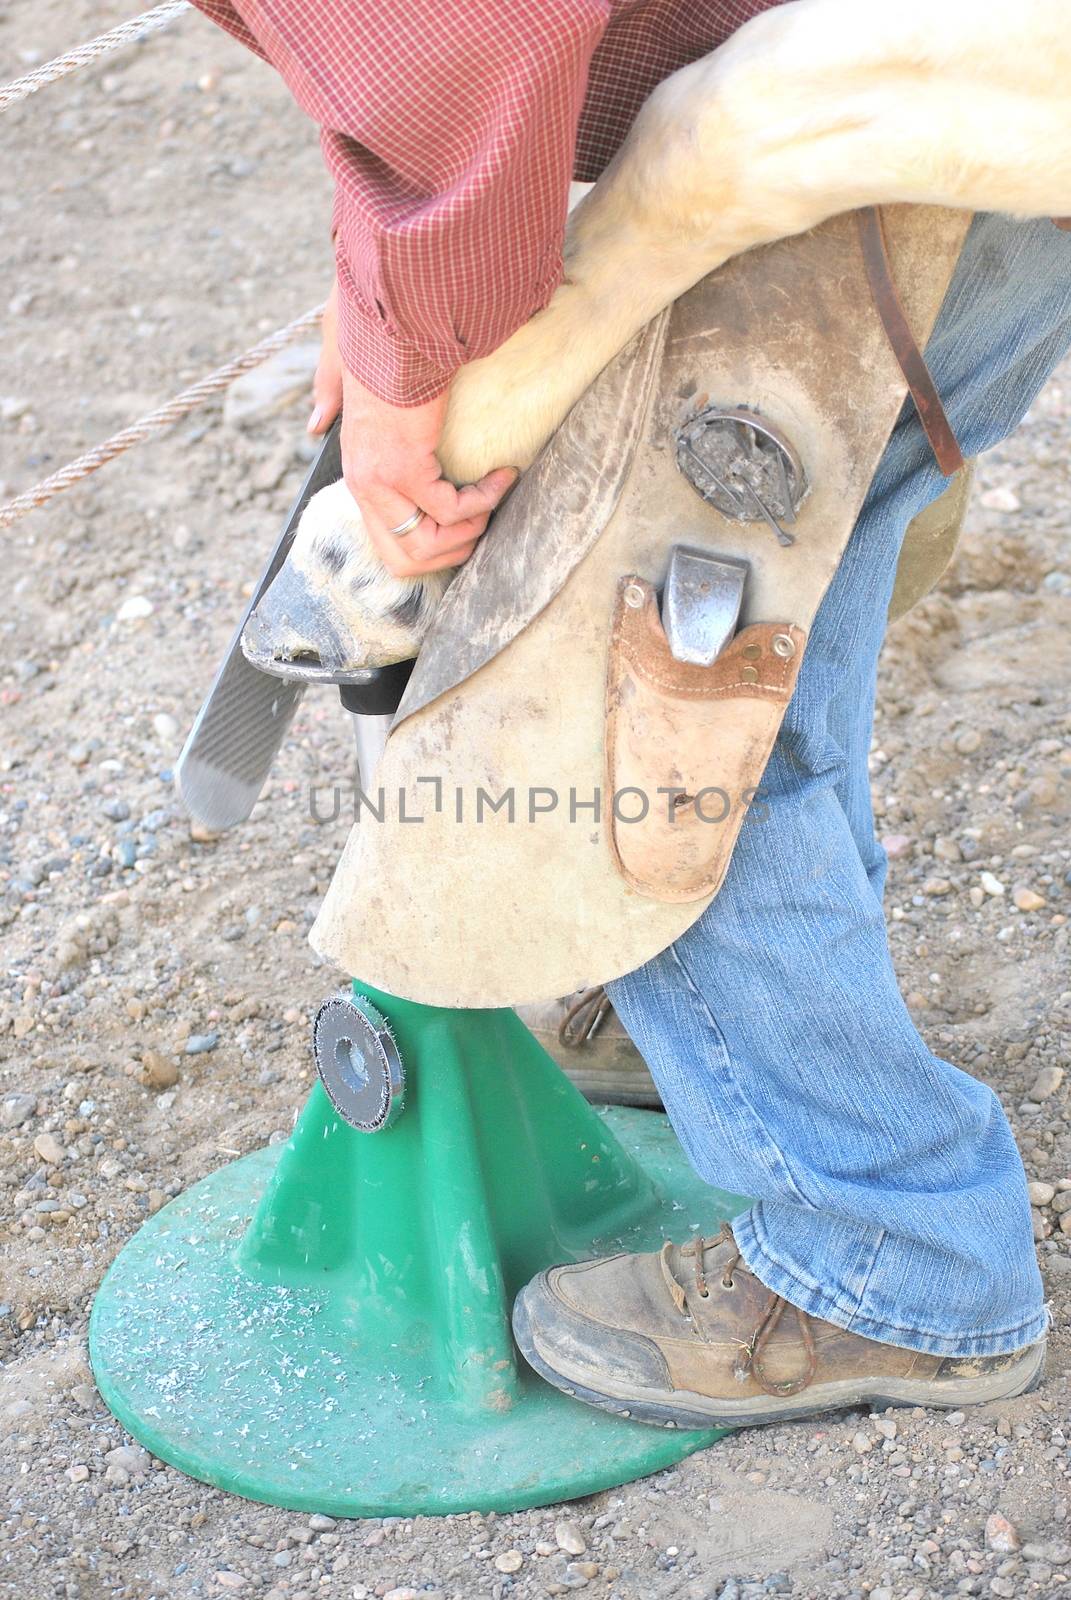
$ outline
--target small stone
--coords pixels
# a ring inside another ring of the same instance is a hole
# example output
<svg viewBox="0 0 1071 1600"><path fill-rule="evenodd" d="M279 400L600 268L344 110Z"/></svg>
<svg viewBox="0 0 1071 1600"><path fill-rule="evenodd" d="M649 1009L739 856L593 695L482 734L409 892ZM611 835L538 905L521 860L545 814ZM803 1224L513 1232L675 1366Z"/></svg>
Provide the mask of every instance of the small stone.
<svg viewBox="0 0 1071 1600"><path fill-rule="evenodd" d="M578 1523L573 1520L564 1520L555 1524L554 1535L556 1543L559 1549L570 1555L580 1555L586 1552L587 1545Z"/></svg>
<svg viewBox="0 0 1071 1600"><path fill-rule="evenodd" d="M11 1129L21 1126L36 1113L36 1096L23 1093L13 1093L6 1096L0 1104L0 1128Z"/></svg>
<svg viewBox="0 0 1071 1600"><path fill-rule="evenodd" d="M983 508L1004 512L1011 512L1020 509L1021 502L1014 490L1007 486L997 486L982 493L979 497L979 503Z"/></svg>
<svg viewBox="0 0 1071 1600"><path fill-rule="evenodd" d="M934 878L925 881L922 888L922 893L929 897L941 897L951 893L953 885L948 879Z"/></svg>
<svg viewBox="0 0 1071 1600"><path fill-rule="evenodd" d="M89 1467L83 1464L74 1464L67 1471L67 1476L71 1482L76 1484L86 1481L89 1477Z"/></svg>
<svg viewBox="0 0 1071 1600"><path fill-rule="evenodd" d="M1058 799L1060 794L1059 786L1053 779L1046 776L1041 776L1032 782L1028 791L1033 801L1043 808L1054 805Z"/></svg>
<svg viewBox="0 0 1071 1600"><path fill-rule="evenodd" d="M179 733L179 725L176 719L169 714L160 712L154 715L152 723L154 731L161 740L168 743L176 739Z"/></svg>
<svg viewBox="0 0 1071 1600"><path fill-rule="evenodd" d="M178 1066L171 1058L157 1051L147 1050L143 1053L141 1079L145 1086L159 1090L169 1089L178 1083L180 1075Z"/></svg>
<svg viewBox="0 0 1071 1600"><path fill-rule="evenodd" d="M285 477L293 464L293 451L288 443L280 449L264 458L254 469L251 476L251 486L255 491L269 491L278 487Z"/></svg>
<svg viewBox="0 0 1071 1600"><path fill-rule="evenodd" d="M33 1143L34 1151L40 1159L50 1165L60 1165L65 1159L66 1151L53 1134L46 1132L36 1136Z"/></svg>
<svg viewBox="0 0 1071 1600"><path fill-rule="evenodd" d="M1015 1526L999 1512L994 1512L987 1518L985 1526L985 1544L987 1548L1005 1554L1016 1552L1021 1548L1021 1539Z"/></svg>
<svg viewBox="0 0 1071 1600"><path fill-rule="evenodd" d="M983 871L980 875L980 884L985 894L994 897L1004 896L1005 886L989 871Z"/></svg>
<svg viewBox="0 0 1071 1600"><path fill-rule="evenodd" d="M104 1475L105 1482L117 1487L122 1487L128 1484L130 1480L130 1474L122 1467L115 1463L107 1465Z"/></svg>
<svg viewBox="0 0 1071 1600"><path fill-rule="evenodd" d="M1061 1214L1059 1226L1061 1233L1068 1237L1071 1237L1071 1211Z"/></svg>
<svg viewBox="0 0 1071 1600"><path fill-rule="evenodd" d="M234 381L226 391L223 410L223 422L230 427L246 428L270 417L296 400L308 396L319 359L320 345L310 341L289 346Z"/></svg>
<svg viewBox="0 0 1071 1600"><path fill-rule="evenodd" d="M317 1513L310 1516L308 1526L314 1533L322 1533L331 1531L337 1527L337 1520L324 1514Z"/></svg>
<svg viewBox="0 0 1071 1600"><path fill-rule="evenodd" d="M523 1564L523 1555L518 1549L510 1549L496 1556L494 1560L494 1565L497 1570L505 1574L518 1572Z"/></svg>
<svg viewBox="0 0 1071 1600"><path fill-rule="evenodd" d="M1054 1185L1038 1180L1032 1180L1027 1184L1031 1206L1042 1207L1049 1205L1054 1198L1056 1191Z"/></svg>
<svg viewBox="0 0 1071 1600"><path fill-rule="evenodd" d="M1047 1066L1040 1069L1036 1075L1027 1094L1031 1100L1041 1101L1051 1098L1060 1088L1064 1080L1064 1069L1058 1066Z"/></svg>
<svg viewBox="0 0 1071 1600"><path fill-rule="evenodd" d="M595 1562L589 1561L573 1561L568 1564L566 1570L566 1576L578 1576L588 1580L598 1576L599 1568Z"/></svg>
<svg viewBox="0 0 1071 1600"><path fill-rule="evenodd" d="M185 1054L190 1055L209 1052L215 1049L219 1041L219 1032L211 1032L206 1034L191 1034L185 1044Z"/></svg>
<svg viewBox="0 0 1071 1600"><path fill-rule="evenodd" d="M120 798L112 798L105 801L101 809L106 818L115 822L122 822L128 820L131 814L129 805Z"/></svg>
<svg viewBox="0 0 1071 1600"><path fill-rule="evenodd" d="M865 1433L861 1431L853 1435L852 1446L855 1451L860 1454L870 1453L874 1447L874 1441Z"/></svg>
<svg viewBox="0 0 1071 1600"><path fill-rule="evenodd" d="M982 743L982 735L976 728L968 728L958 735L955 741L955 748L958 753L965 755L973 754L979 749Z"/></svg>
<svg viewBox="0 0 1071 1600"><path fill-rule="evenodd" d="M959 845L954 839L939 835L934 842L934 854L936 858L947 863L958 863L962 861L962 851Z"/></svg>
<svg viewBox="0 0 1071 1600"><path fill-rule="evenodd" d="M131 596L122 602L118 608L116 614L117 621L126 623L143 620L152 614L155 609L153 603L145 596Z"/></svg>
<svg viewBox="0 0 1071 1600"><path fill-rule="evenodd" d="M231 1591L239 1591L247 1587L247 1579L239 1573L224 1569L215 1572L214 1579L217 1585L224 1589Z"/></svg>
<svg viewBox="0 0 1071 1600"><path fill-rule="evenodd" d="M1033 912L1044 908L1047 902L1043 896L1026 886L1019 885L1014 888L1012 894L1012 900L1017 909L1023 912Z"/></svg>
<svg viewBox="0 0 1071 1600"><path fill-rule="evenodd" d="M880 1436L887 1440L891 1440L897 1438L897 1424L892 1418L875 1418L873 1426Z"/></svg>
<svg viewBox="0 0 1071 1600"><path fill-rule="evenodd" d="M1052 1230L1051 1225L1040 1210L1031 1208L1031 1216L1032 1236L1035 1243L1039 1243L1050 1237Z"/></svg>
<svg viewBox="0 0 1071 1600"><path fill-rule="evenodd" d="M96 1410L101 1403L98 1392L93 1384L83 1383L74 1386L71 1391L71 1398L81 1409L89 1411Z"/></svg>
<svg viewBox="0 0 1071 1600"><path fill-rule="evenodd" d="M151 1464L151 1457L144 1448L134 1445L123 1445L114 1448L106 1453L104 1459L109 1466L115 1466L133 1476L141 1476L149 1471Z"/></svg>
<svg viewBox="0 0 1071 1600"><path fill-rule="evenodd" d="M884 835L881 841L887 856L891 860L898 860L908 855L915 843L914 839L906 834L894 834Z"/></svg>

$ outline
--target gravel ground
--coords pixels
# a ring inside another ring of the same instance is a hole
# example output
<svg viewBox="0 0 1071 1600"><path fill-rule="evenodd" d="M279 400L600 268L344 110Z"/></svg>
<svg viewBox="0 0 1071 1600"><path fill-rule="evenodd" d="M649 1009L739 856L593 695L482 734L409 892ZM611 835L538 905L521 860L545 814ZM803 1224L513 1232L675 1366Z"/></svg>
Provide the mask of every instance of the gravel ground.
<svg viewBox="0 0 1071 1600"><path fill-rule="evenodd" d="M194 842L173 798L170 768L242 601L307 461L301 401L233 425L209 409L11 530L0 651L0 928L0 1439L6 1510L0 1534L0 1592L25 1597L260 1595L535 1597L585 1587L602 1596L730 1600L780 1593L823 1600L919 1600L942 1595L1051 1596L1071 1591L1067 1314L1071 1297L1071 1121L1068 1108L1071 737L1069 367L1052 382L1018 436L983 462L963 547L942 589L890 635L872 766L882 828L891 853L890 933L905 992L931 1045L994 1086L1013 1121L1033 1185L1035 1232L1055 1319L1047 1381L1036 1394L962 1415L860 1414L736 1435L662 1476L554 1512L334 1524L250 1505L185 1479L132 1445L100 1405L85 1362L87 1310L105 1267L146 1216L219 1163L285 1133L311 1079L306 1045L311 1011L339 977L319 964L303 938L341 844L342 826L310 818L309 785L348 771L347 730L331 696L309 695L251 823L216 842ZM12 493L322 297L329 280L328 193L314 138L271 73L192 15L164 34L7 114L8 172L0 197L5 337L0 363L0 478ZM0 19L0 81L124 16L115 0L18 0Z"/></svg>

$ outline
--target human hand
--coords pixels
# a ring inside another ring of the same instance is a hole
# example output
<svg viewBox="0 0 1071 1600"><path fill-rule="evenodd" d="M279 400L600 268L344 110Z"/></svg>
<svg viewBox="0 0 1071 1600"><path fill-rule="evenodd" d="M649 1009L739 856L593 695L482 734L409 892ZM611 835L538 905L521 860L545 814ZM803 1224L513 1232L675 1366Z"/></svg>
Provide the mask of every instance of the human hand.
<svg viewBox="0 0 1071 1600"><path fill-rule="evenodd" d="M321 350L313 382L314 407L307 424L307 431L315 436L324 434L338 415L343 400L343 369L337 342L337 280L336 276L324 307L321 323Z"/></svg>
<svg viewBox="0 0 1071 1600"><path fill-rule="evenodd" d="M477 484L457 488L443 477L436 452L446 412L447 393L415 407L396 407L376 397L344 368L337 349L337 287L333 289L324 313L322 351L314 382L315 408L307 426L312 433L324 433L342 406L341 450L345 480L360 510L368 536L387 569L399 578L461 565L471 553L492 512L518 477L514 467L499 468L485 475ZM419 524L399 539L389 529L405 523L419 507L425 514Z"/></svg>

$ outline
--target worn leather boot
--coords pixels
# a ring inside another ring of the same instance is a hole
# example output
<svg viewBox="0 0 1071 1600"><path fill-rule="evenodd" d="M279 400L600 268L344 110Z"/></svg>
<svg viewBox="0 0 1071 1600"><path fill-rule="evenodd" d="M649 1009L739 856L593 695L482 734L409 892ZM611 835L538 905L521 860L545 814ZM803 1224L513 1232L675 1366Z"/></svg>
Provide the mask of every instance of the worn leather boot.
<svg viewBox="0 0 1071 1600"><path fill-rule="evenodd" d="M713 1239L696 1239L681 1247L667 1242L658 1253L619 1255L542 1271L518 1296L514 1310L514 1334L527 1360L547 1381L572 1396L618 1414L660 1426L690 1428L751 1425L808 1416L855 1406L918 1405L951 1408L1018 1395L1035 1384L1044 1363L1044 1340L1013 1353L981 1357L940 1357L870 1340L810 1316L766 1288L745 1266L728 1225Z"/></svg>

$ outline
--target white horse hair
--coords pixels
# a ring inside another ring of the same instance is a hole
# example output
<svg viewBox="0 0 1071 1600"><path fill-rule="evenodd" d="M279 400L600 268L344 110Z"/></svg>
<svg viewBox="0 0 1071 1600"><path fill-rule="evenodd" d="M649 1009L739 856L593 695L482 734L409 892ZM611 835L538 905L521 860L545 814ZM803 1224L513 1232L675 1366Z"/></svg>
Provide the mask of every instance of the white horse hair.
<svg viewBox="0 0 1071 1600"><path fill-rule="evenodd" d="M718 50L667 78L648 98L617 157L569 217L565 280L548 304L496 351L461 368L452 385L440 456L444 473L456 483L472 482L505 462L526 467L600 370L648 320L726 259L755 246L807 230L833 215L862 206L906 202L1034 216L1071 214L1071 17L1066 0L1022 0L1013 10L999 0L792 0L749 21ZM292 555L293 565L330 604L355 641L354 664L394 658L415 653L449 575L402 581L385 573L350 494L340 484L315 497L304 514Z"/></svg>

